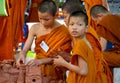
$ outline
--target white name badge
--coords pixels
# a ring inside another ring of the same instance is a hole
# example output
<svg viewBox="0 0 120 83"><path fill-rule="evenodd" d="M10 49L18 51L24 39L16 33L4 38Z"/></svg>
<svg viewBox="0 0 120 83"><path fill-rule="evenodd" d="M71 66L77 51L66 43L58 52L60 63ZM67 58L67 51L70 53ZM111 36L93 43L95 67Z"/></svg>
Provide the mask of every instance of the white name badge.
<svg viewBox="0 0 120 83"><path fill-rule="evenodd" d="M40 47L46 52L49 50L49 46L43 41L40 43Z"/></svg>

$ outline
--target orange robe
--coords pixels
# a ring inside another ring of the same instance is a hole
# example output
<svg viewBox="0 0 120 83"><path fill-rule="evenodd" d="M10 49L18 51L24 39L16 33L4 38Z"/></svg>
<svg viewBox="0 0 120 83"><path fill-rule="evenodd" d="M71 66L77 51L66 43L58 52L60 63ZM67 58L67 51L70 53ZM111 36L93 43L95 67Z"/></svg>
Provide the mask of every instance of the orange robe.
<svg viewBox="0 0 120 83"><path fill-rule="evenodd" d="M97 25L99 26L97 26L98 28L96 30L99 36L100 35L102 37L103 37L107 40L113 43L114 44L116 45L113 47L113 48L106 52L104 50L103 54L105 59L108 63L110 66L120 66L120 22L119 24L120 20L120 16L116 15L111 15L109 14L101 20Z"/></svg>
<svg viewBox="0 0 120 83"><path fill-rule="evenodd" d="M15 57L13 56L14 54L13 48L17 46L17 42L18 43L20 38L24 36L21 35L23 35L23 31L24 17L24 13L26 6L27 0L22 0L24 1L18 0L7 0L8 2L8 6L7 4L9 12L9 16L0 16L0 24L1 28L0 33L0 60L8 59L12 59Z"/></svg>
<svg viewBox="0 0 120 83"><path fill-rule="evenodd" d="M56 28L51 32L48 34L38 37L35 41L35 45L36 45L35 49L36 55L37 53L36 59L41 59L49 57L51 53L52 52L56 50L60 50L61 49L67 52L70 52L71 48L71 37L67 29L63 24L62 26L60 26ZM42 73L48 76L51 76L53 80L54 79L59 79L57 80L62 79L63 79L63 77L65 74L65 72L61 73L63 72L59 73L61 72L56 72L54 65L43 65L42 69ZM49 47L49 48L48 52L45 52L40 46L40 44L43 40Z"/></svg>
<svg viewBox="0 0 120 83"><path fill-rule="evenodd" d="M77 65L77 60L76 60L78 56L80 56L87 62L88 66L88 72L87 76L83 76L79 75L72 71L70 71L67 81L67 83L112 83L112 79L110 70L109 69L109 68L106 63L103 59L101 53L101 49L100 44L98 40L96 32L92 29L94 28L89 28L87 34L86 32L86 36L88 40L92 47L92 49L90 48L84 40L79 40L76 45L73 49L72 52L73 52L72 56L71 61L72 64Z"/></svg>
<svg viewBox="0 0 120 83"><path fill-rule="evenodd" d="M29 13L28 22L39 22L38 13L38 5L37 4L43 0L32 0L32 1Z"/></svg>

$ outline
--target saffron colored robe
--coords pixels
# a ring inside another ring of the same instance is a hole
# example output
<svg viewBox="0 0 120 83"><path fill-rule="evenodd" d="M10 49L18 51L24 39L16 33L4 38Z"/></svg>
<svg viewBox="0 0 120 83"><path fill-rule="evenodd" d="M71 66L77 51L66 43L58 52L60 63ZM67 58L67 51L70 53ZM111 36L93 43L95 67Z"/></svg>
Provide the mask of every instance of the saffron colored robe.
<svg viewBox="0 0 120 83"><path fill-rule="evenodd" d="M106 16L97 24L98 26L97 25L98 29L97 27L96 30L99 36L103 37L107 40L113 43L114 44L116 45L108 51L105 51L103 52L104 58L107 62L109 65L110 66L114 66L112 67L116 66L120 66L120 16L118 15L111 15L109 14Z"/></svg>
<svg viewBox="0 0 120 83"><path fill-rule="evenodd" d="M8 10L9 12L8 11L9 16L0 16L0 30L1 28L0 33L0 60L9 59L14 59L14 52L13 50L17 45L20 41L21 37L23 37L23 31L24 17L24 13L26 6L27 0L6 0L8 4L7 5Z"/></svg>
<svg viewBox="0 0 120 83"><path fill-rule="evenodd" d="M71 37L67 29L64 25L62 25L56 28L48 34L41 36L37 38L36 37L35 44L36 45L35 48L36 55L37 53L36 59L41 59L49 57L51 53L52 52L56 50L61 50L61 49L67 52L70 52L71 48ZM49 76L53 79L59 79L57 80L62 79L66 79L62 76L65 76L65 72L56 72L55 66L51 64L52 65L43 65L42 68L42 73L47 76ZM40 44L43 40L49 47L49 48L48 52L45 52L40 46Z"/></svg>
<svg viewBox="0 0 120 83"><path fill-rule="evenodd" d="M72 71L70 71L67 81L67 83L112 83L112 79L111 75L112 76L108 66L102 57L101 52L100 53L101 49L100 44L98 40L96 32L92 29L94 28L89 28L87 34L86 32L86 36L88 40L92 47L92 49L88 46L85 40L79 40L75 46L74 47L72 51L73 53L71 59L71 63L75 65L77 65L77 57L79 56L81 57L87 62L88 66L88 72L87 76L83 76L79 75L76 73Z"/></svg>

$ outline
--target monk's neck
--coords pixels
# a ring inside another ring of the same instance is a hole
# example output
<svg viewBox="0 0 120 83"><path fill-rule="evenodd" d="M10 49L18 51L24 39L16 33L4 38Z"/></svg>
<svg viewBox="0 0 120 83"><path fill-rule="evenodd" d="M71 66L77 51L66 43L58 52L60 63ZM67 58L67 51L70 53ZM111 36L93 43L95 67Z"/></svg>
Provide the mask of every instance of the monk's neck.
<svg viewBox="0 0 120 83"><path fill-rule="evenodd" d="M73 45L74 45L80 40L86 39L86 37L84 35L82 38L78 37L79 38L73 38Z"/></svg>

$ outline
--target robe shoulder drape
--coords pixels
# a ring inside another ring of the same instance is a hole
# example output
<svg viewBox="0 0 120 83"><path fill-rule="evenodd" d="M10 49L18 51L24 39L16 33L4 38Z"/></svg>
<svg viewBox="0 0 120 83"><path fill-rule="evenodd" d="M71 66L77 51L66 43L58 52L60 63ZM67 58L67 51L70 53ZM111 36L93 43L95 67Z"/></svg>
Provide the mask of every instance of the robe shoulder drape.
<svg viewBox="0 0 120 83"><path fill-rule="evenodd" d="M96 83L113 83L113 79L112 74L110 70L108 65L103 57L103 54L101 50L101 47L98 36L95 30L91 27L90 27L87 32L86 36L90 43L93 49L94 53L94 55L96 63L96 68L97 72L96 77ZM106 76L107 78L108 79L105 78Z"/></svg>

